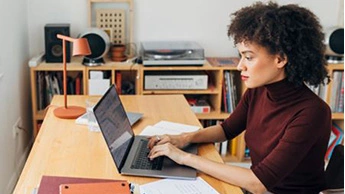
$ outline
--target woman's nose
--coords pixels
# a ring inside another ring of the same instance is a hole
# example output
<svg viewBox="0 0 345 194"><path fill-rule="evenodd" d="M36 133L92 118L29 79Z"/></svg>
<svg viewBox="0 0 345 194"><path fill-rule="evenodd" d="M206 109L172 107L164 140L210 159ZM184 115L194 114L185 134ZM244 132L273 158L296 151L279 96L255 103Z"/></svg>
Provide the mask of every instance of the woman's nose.
<svg viewBox="0 0 345 194"><path fill-rule="evenodd" d="M241 59L238 64L237 66L237 70L240 71L244 71L245 70L245 66L242 61L242 59Z"/></svg>

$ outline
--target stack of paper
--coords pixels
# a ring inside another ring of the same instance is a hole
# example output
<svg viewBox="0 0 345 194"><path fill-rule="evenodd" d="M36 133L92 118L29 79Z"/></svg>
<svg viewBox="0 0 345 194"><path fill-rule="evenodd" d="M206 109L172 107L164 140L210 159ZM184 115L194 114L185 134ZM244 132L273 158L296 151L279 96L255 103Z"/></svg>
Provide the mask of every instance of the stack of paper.
<svg viewBox="0 0 345 194"><path fill-rule="evenodd" d="M201 128L198 126L188 125L184 124L167 121L161 121L152 126L150 125L146 126L140 134L140 135L145 136L163 135L164 134L176 135L187 132L193 132L198 130Z"/></svg>

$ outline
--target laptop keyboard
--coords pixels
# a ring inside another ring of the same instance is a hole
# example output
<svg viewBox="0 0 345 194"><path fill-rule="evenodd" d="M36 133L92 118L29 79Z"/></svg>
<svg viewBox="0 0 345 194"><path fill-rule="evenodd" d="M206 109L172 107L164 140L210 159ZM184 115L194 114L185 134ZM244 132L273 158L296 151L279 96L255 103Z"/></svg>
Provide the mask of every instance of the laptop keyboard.
<svg viewBox="0 0 345 194"><path fill-rule="evenodd" d="M150 151L151 150L147 147L148 141L148 140L141 139L137 150L135 156L133 163L130 168L137 169L156 170L162 170L162 168L164 157L158 157L153 160L151 160L147 157Z"/></svg>

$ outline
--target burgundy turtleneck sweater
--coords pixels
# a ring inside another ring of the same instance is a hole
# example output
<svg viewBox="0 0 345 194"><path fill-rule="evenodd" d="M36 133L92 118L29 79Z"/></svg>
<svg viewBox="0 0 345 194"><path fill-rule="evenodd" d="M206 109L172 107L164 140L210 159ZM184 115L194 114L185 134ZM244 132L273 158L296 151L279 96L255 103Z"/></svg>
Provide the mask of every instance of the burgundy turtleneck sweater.
<svg viewBox="0 0 345 194"><path fill-rule="evenodd" d="M331 110L327 104L304 85L299 87L296 87L285 79L281 81L253 89L248 89L243 96L236 109L222 124L223 129L228 139L232 139L246 129L245 141L250 153L252 164L251 168L253 172L269 191L275 193L317 193L324 188L325 184L324 169L324 157L327 147L331 129Z"/></svg>

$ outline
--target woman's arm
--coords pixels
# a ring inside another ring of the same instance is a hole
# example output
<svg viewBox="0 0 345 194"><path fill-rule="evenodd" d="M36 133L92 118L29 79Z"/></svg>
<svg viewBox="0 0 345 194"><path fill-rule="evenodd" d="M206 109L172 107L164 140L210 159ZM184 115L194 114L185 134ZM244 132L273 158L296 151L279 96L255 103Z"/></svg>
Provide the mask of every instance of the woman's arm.
<svg viewBox="0 0 345 194"><path fill-rule="evenodd" d="M167 143L159 145L153 147L148 157L151 159L164 155L170 158L179 164L189 166L231 184L239 186L253 193L264 193L266 190L266 188L254 174L252 170L240 167L225 164L212 161L202 157L193 154L187 153L179 149L170 143Z"/></svg>
<svg viewBox="0 0 345 194"><path fill-rule="evenodd" d="M221 126L219 125L215 125L193 132L187 133L183 133L179 135L163 135L158 137L156 136L151 137L148 144L149 148L151 149L156 145L161 145L169 142L170 143L180 148L182 148L191 143L198 143L221 142L226 140L226 137L224 132Z"/></svg>
<svg viewBox="0 0 345 194"><path fill-rule="evenodd" d="M252 193L263 193L267 190L265 187L250 169L219 163L206 159L196 155L191 154L187 154L187 155L184 159L182 164L192 167L212 176L229 183L236 185L249 191Z"/></svg>

